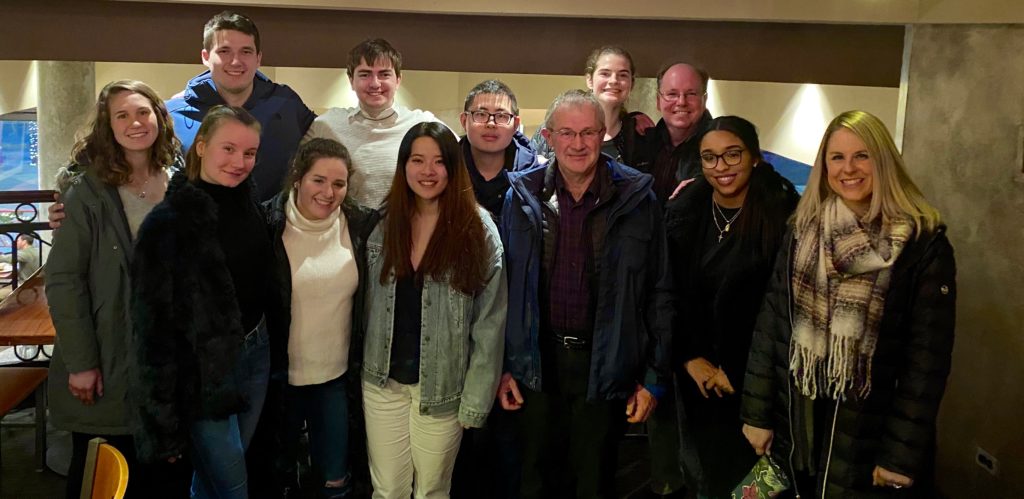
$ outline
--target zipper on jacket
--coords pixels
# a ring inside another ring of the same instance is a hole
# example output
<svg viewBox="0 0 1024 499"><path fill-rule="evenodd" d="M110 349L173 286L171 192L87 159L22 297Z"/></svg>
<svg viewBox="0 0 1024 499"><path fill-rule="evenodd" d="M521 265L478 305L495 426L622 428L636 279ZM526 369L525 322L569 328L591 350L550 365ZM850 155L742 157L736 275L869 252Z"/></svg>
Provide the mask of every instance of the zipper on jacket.
<svg viewBox="0 0 1024 499"><path fill-rule="evenodd" d="M795 452L795 448L797 444L793 427L794 414L792 408L792 401L793 395L792 385L787 374L787 407L789 418L789 424L791 448L789 453L788 460L790 467L791 481L796 499L801 498L797 484L793 459ZM790 239L790 253L787 259L786 285L787 289L787 301L788 317L791 330L790 337L792 334L793 329L792 306L792 289L790 276L792 271L792 255L794 240ZM792 351L792 337L791 337L788 346L787 354L791 357Z"/></svg>
<svg viewBox="0 0 1024 499"><path fill-rule="evenodd" d="M828 452L826 458L826 464L823 477L822 478L822 490L821 499L825 498L828 474L830 466L832 450L833 450L834 436L840 401L838 398L836 401L830 435Z"/></svg>

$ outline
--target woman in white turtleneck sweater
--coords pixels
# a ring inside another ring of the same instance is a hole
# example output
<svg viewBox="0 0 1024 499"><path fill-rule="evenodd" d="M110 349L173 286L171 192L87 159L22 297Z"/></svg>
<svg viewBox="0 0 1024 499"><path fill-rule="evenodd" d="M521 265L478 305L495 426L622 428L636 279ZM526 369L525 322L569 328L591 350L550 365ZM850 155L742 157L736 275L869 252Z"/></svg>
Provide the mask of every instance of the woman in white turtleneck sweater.
<svg viewBox="0 0 1024 499"><path fill-rule="evenodd" d="M360 321L362 297L359 281L365 273L365 239L376 223L377 213L346 200L349 178L352 172L351 156L343 145L330 139L314 139L302 145L296 154L283 191L266 203L268 224L273 234L281 312L270 320L272 344L272 377L281 385L287 376L283 400L268 403L283 403L283 455L294 465L299 434L305 420L309 428L310 454L321 484L323 497L345 497L352 488L349 467L349 394L351 383L346 374L359 364L358 357L362 350Z"/></svg>

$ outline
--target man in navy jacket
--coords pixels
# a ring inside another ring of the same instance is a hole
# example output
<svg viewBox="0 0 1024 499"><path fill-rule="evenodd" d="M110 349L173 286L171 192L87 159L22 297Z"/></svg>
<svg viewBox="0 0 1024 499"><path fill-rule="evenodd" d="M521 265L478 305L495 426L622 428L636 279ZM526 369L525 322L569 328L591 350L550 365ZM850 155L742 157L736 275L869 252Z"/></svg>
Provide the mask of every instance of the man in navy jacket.
<svg viewBox="0 0 1024 499"><path fill-rule="evenodd" d="M289 86L275 83L258 71L262 56L259 31L252 20L239 13L224 11L210 19L204 27L204 45L201 55L203 63L209 70L191 79L182 93L167 101L166 106L174 121L174 130L186 151L192 144L201 122L210 108L216 105L226 105L246 108L260 123L262 128L256 166L252 174L260 201L269 199L279 191L294 152L316 116Z"/></svg>
<svg viewBox="0 0 1024 499"><path fill-rule="evenodd" d="M555 151L555 161L510 175L511 186L501 216L501 231L506 250L509 285L509 306L506 333L505 370L497 395L504 410L521 410L519 438L523 441L522 497L613 497L618 441L627 422L643 422L649 417L668 372L671 325L671 285L661 207L652 190L652 178L599 153L604 131L602 107L589 92L574 89L559 96L548 111L543 134Z"/></svg>

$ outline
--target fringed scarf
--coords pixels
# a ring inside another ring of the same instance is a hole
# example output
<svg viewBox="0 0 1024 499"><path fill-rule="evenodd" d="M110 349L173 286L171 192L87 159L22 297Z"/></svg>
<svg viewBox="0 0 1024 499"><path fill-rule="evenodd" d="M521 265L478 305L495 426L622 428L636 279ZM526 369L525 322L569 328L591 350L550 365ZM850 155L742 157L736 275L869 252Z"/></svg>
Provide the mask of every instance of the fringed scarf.
<svg viewBox="0 0 1024 499"><path fill-rule="evenodd" d="M790 351L790 371L800 392L813 399L822 394L838 400L851 390L860 398L866 397L871 391L871 364L877 341L879 326L890 281L891 267L913 233L912 220L898 219L882 225L876 236L860 224L856 214L835 196L825 201L816 227L798 235L791 279L794 301L792 347Z"/></svg>

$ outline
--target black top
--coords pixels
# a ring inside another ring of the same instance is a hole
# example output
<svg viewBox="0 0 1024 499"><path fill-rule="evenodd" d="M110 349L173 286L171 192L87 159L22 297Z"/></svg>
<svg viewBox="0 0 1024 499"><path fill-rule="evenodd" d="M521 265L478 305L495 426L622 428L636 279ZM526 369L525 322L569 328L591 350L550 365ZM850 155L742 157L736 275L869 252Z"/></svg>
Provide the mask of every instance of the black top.
<svg viewBox="0 0 1024 499"><path fill-rule="evenodd" d="M467 145L465 149L465 160L477 202L487 210L496 219L500 217L505 195L510 185L507 173L512 168L515 151L514 147L507 148L505 155L505 170L500 172L492 179L486 180L475 166Z"/></svg>
<svg viewBox="0 0 1024 499"><path fill-rule="evenodd" d="M395 293L392 346L390 360L389 377L402 384L418 384L419 378L422 302L422 281L415 274L399 279L396 284Z"/></svg>
<svg viewBox="0 0 1024 499"><path fill-rule="evenodd" d="M265 224L252 196L251 182L246 181L233 188L212 184L198 179L195 186L210 195L217 207L217 224L218 236L232 280L241 316L242 327L247 333L258 325L266 310L269 279L269 265L273 260L271 245Z"/></svg>

